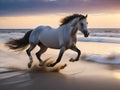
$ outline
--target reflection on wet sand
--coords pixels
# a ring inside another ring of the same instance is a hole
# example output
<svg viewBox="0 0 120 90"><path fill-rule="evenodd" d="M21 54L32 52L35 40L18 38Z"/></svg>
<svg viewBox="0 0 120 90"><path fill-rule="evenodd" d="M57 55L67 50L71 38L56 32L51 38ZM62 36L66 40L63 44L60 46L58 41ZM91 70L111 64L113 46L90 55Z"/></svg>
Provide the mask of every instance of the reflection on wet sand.
<svg viewBox="0 0 120 90"><path fill-rule="evenodd" d="M119 78L120 74L118 70L112 69L111 70L107 67L111 67L111 68L113 67L105 64L100 64L83 61L79 61L81 62L69 63L67 67L59 72L47 72L39 70L34 69L32 70L22 70L24 71L8 69L5 70L5 68L1 68L0 75L0 89L3 90L17 90L21 89L26 90L62 90L60 89L65 90L63 89L69 90L73 90L77 89L88 90L90 89L95 90L119 90L120 88L120 82ZM76 64L76 68L75 66ZM113 68L115 68L114 66ZM72 71L73 70L75 71Z"/></svg>

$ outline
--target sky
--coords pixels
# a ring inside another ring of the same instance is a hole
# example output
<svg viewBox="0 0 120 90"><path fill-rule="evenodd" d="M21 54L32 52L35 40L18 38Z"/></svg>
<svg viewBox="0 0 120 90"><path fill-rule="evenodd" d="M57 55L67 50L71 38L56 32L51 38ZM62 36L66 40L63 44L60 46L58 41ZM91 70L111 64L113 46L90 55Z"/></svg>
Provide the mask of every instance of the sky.
<svg viewBox="0 0 120 90"><path fill-rule="evenodd" d="M48 25L54 27L58 27L60 23L60 19L65 17L74 13L77 13L85 15L88 14L88 19L87 19L89 24L88 25L89 28L120 28L120 0L0 0L0 28L34 28L40 25Z"/></svg>

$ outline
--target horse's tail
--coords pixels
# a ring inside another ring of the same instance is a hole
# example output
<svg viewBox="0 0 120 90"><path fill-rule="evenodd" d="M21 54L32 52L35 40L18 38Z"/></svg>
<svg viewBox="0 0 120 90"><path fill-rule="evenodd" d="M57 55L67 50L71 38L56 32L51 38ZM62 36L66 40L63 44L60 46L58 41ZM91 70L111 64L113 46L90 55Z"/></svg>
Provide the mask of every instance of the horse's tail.
<svg viewBox="0 0 120 90"><path fill-rule="evenodd" d="M9 47L10 49L17 50L23 50L28 46L29 42L29 38L32 31L33 30L28 31L22 38L18 39L12 39L5 43L5 45Z"/></svg>

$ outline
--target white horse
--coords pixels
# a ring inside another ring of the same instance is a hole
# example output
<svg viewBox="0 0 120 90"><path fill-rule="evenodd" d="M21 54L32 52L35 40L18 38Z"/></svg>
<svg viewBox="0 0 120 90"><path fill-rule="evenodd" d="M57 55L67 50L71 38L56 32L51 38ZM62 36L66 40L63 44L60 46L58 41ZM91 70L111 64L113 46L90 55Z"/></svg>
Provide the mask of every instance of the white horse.
<svg viewBox="0 0 120 90"><path fill-rule="evenodd" d="M40 48L40 49L36 54L37 57L40 62L41 64L42 62L42 61L40 57L47 49L47 48L60 49L59 55L57 59L53 64L49 64L48 66L52 67L56 65L61 59L65 50L70 49L78 53L77 58L76 56L75 60L70 60L73 61L78 61L80 56L81 52L76 46L76 40L77 42L76 35L77 31L79 30L83 33L85 37L88 37L89 33L87 27L87 23L88 25L86 18L87 18L87 14L86 16L77 14L73 14L73 15L68 16L62 19L61 24L57 29L54 29L48 26L40 26L36 28L33 30L29 31L25 34L23 38L17 39L13 39L7 42L6 44L10 49L21 50L25 49L26 46L30 44L30 47L26 50L28 57L29 55L30 62L28 64L29 69L32 65L33 59L31 55L31 51L36 47L37 44Z"/></svg>

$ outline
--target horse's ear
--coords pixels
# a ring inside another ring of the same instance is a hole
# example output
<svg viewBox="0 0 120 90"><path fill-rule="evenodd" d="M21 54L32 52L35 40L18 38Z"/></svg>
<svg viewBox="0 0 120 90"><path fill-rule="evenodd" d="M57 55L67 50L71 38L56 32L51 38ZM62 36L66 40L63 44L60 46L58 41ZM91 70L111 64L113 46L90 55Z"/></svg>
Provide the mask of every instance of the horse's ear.
<svg viewBox="0 0 120 90"><path fill-rule="evenodd" d="M85 18L87 18L89 16L86 14Z"/></svg>

